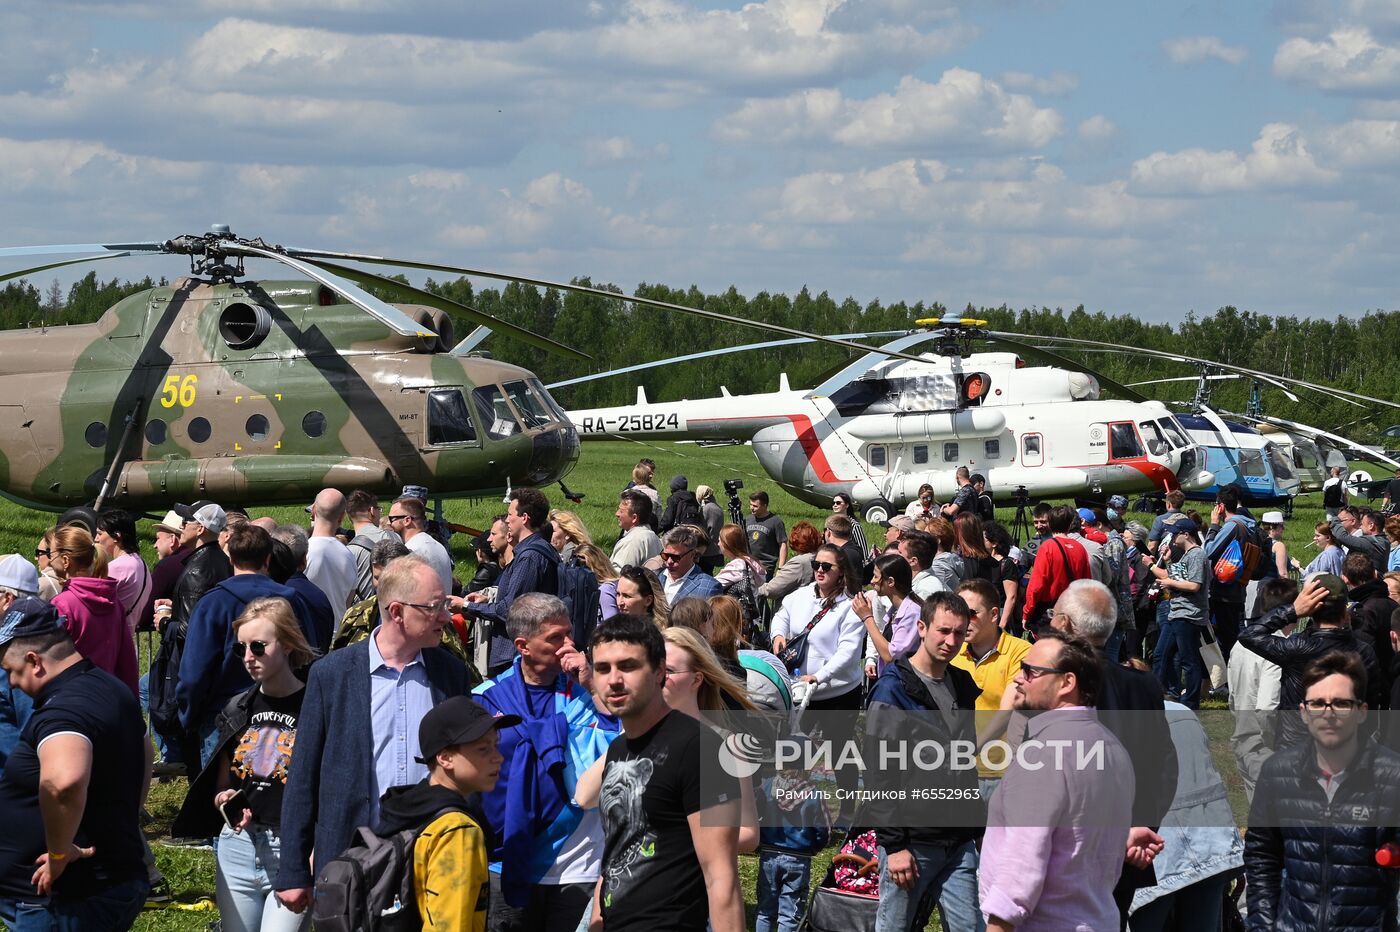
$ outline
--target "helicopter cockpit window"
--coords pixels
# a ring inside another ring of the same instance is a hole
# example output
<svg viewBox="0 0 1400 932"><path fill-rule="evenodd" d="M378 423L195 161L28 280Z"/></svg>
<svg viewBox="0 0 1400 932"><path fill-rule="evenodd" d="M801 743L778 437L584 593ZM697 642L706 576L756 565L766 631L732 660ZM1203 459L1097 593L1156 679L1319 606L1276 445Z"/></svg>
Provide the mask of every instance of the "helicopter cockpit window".
<svg viewBox="0 0 1400 932"><path fill-rule="evenodd" d="M943 457L945 462L953 462L959 459L959 444L956 442L945 442L943 445Z"/></svg>
<svg viewBox="0 0 1400 932"><path fill-rule="evenodd" d="M1110 433L1110 458L1115 460L1144 456L1144 451L1132 423L1128 422L1117 422L1109 425Z"/></svg>
<svg viewBox="0 0 1400 932"><path fill-rule="evenodd" d="M1276 481L1286 482L1294 480L1295 475L1288 459L1277 445L1270 443L1268 447L1269 460L1273 468Z"/></svg>
<svg viewBox="0 0 1400 932"><path fill-rule="evenodd" d="M916 465L922 465L928 463L928 445L916 445L913 449L913 460Z"/></svg>
<svg viewBox="0 0 1400 932"><path fill-rule="evenodd" d="M196 417L190 421L187 427L186 432L189 439L196 443L203 443L209 440L212 434L212 428L210 423L205 417Z"/></svg>
<svg viewBox="0 0 1400 932"><path fill-rule="evenodd" d="M551 420L558 421L564 421L568 420L567 416L540 382L535 379L526 381L532 395L536 396L551 414Z"/></svg>
<svg viewBox="0 0 1400 932"><path fill-rule="evenodd" d="M505 389L510 399L523 420L527 429L533 429L545 426L550 422L551 418L549 411L538 397L526 390L525 383L521 381L505 383Z"/></svg>
<svg viewBox="0 0 1400 932"><path fill-rule="evenodd" d="M495 385L479 387L473 393L474 403L481 421L487 425L486 431L488 436L494 439L505 439L519 432L520 427L500 391Z"/></svg>
<svg viewBox="0 0 1400 932"><path fill-rule="evenodd" d="M1150 420L1139 423L1140 428L1149 452L1153 455L1164 455L1169 451L1170 447L1157 424Z"/></svg>
<svg viewBox="0 0 1400 932"><path fill-rule="evenodd" d="M1157 422L1164 432L1174 448L1184 448L1191 445L1175 420L1171 418L1162 418Z"/></svg>
<svg viewBox="0 0 1400 932"><path fill-rule="evenodd" d="M305 434L310 438L320 438L325 432L327 424L325 415L318 411L309 411L302 420L302 427Z"/></svg>
<svg viewBox="0 0 1400 932"><path fill-rule="evenodd" d="M153 418L146 423L145 430L145 435L149 445L156 446L163 444L167 438L167 426L165 422L157 418Z"/></svg>
<svg viewBox="0 0 1400 932"><path fill-rule="evenodd" d="M429 445L439 445L476 441L476 434L469 416L467 405L459 388L433 390L428 395L427 424L427 441Z"/></svg>
<svg viewBox="0 0 1400 932"><path fill-rule="evenodd" d="M108 434L106 425L101 422L93 422L85 429L85 439L88 444L95 448L100 448L106 444Z"/></svg>

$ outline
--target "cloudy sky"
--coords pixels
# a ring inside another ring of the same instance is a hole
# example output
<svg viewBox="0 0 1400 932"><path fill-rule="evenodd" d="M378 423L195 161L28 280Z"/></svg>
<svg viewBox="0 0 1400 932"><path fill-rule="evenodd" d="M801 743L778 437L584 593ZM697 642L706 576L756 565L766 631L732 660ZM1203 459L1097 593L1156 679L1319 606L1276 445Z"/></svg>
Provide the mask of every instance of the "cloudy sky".
<svg viewBox="0 0 1400 932"><path fill-rule="evenodd" d="M631 289L643 281L750 293L808 288L863 300L1077 306L1167 321L1230 304L1262 312L1322 316L1395 308L1400 225L1400 0L1165 3L975 0L766 0L744 4L677 0L9 0L0 9L0 194L6 244L165 238L223 220L241 234L297 245L409 255L558 279L586 275ZM150 271L179 274L175 259Z"/></svg>

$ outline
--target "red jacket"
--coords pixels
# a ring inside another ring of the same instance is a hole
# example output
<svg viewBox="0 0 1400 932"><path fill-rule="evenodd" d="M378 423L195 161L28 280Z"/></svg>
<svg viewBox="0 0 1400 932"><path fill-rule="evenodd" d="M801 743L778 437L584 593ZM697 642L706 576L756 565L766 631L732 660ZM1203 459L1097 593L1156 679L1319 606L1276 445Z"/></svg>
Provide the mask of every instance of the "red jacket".
<svg viewBox="0 0 1400 932"><path fill-rule="evenodd" d="M1056 535L1042 543L1038 549L1027 590L1023 618L1026 622L1034 617L1041 607L1052 605L1072 581L1092 577L1088 556L1082 544L1068 537Z"/></svg>
<svg viewBox="0 0 1400 932"><path fill-rule="evenodd" d="M116 581L110 578L74 577L67 581L63 591L53 599L51 604L57 609L79 653L98 667L110 673L127 685L139 697L139 678L134 638L126 622L125 611L116 594Z"/></svg>

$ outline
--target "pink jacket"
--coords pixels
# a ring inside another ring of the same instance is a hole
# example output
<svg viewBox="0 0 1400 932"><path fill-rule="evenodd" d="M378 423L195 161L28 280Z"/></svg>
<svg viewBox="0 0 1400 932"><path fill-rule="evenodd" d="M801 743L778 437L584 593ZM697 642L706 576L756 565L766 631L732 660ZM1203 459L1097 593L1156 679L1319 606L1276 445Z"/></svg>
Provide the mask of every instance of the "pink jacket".
<svg viewBox="0 0 1400 932"><path fill-rule="evenodd" d="M124 683L139 697L139 678L134 637L127 625L125 611L117 595L117 582L109 578L75 577L67 581L63 591L52 600L80 654Z"/></svg>

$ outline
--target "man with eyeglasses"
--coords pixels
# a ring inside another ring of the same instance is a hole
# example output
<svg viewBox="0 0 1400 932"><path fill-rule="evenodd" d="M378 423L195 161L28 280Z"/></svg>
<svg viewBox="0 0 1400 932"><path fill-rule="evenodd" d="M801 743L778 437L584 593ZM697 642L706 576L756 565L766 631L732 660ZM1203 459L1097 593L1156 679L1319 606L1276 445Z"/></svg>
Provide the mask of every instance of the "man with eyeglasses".
<svg viewBox="0 0 1400 932"><path fill-rule="evenodd" d="M190 620L176 688L182 726L199 742L199 769L206 765L218 746L217 716L228 701L253 685L243 663L243 656L234 650L233 622L254 599L277 596L290 602L309 644L321 650L330 645L319 643L310 608L297 592L274 581L267 575L272 553L272 538L263 528L245 523L229 532L228 548L233 575L212 588L198 603Z"/></svg>
<svg viewBox="0 0 1400 932"><path fill-rule="evenodd" d="M283 798L281 867L274 883L279 901L297 913L307 908L313 884L312 852L321 863L347 848L357 827L374 824L381 795L391 787L418 783L428 774L418 747L418 723L434 705L449 697L466 693L470 684L463 661L436 647L449 622L447 595L435 567L413 554L389 562L381 575L378 588L380 623L368 638L327 655L311 667L298 726L297 746Z"/></svg>
<svg viewBox="0 0 1400 932"><path fill-rule="evenodd" d="M1133 766L1123 745L1098 720L1095 710L1102 678L1100 661L1089 642L1049 629L1030 647L1013 682L1013 709L1033 713L1026 735L990 804L978 878L980 904L990 932L1008 932L1013 929L1091 929L1103 932L1120 927L1120 914L1112 892L1122 870L1124 843L1128 838L1134 798ZM1060 740L1072 748L1102 748L1103 766L1075 767L1073 753L1066 753L1059 765L1052 750Z"/></svg>
<svg viewBox="0 0 1400 932"><path fill-rule="evenodd" d="M701 569L696 563L704 549L700 536L693 528L682 525L669 531L666 535L660 556L667 568L662 580L668 604L673 606L681 599L692 597L706 599L721 592L722 586L715 578Z"/></svg>
<svg viewBox="0 0 1400 932"><path fill-rule="evenodd" d="M437 571L445 593L451 595L453 578L451 557L446 548L426 530L426 510L422 501L413 496L403 496L392 503L388 516L389 528L400 536L411 552L423 558Z"/></svg>
<svg viewBox="0 0 1400 932"><path fill-rule="evenodd" d="M1381 708L1385 700L1381 671L1374 651L1370 645L1359 639L1352 629L1346 584L1342 578L1331 574L1319 574L1309 579L1292 604L1279 606L1240 631L1240 642L1265 660L1281 667L1278 734L1277 748L1285 748L1307 739L1307 730L1295 711L1305 696L1304 673L1310 664L1326 653L1338 650L1357 655L1367 674L1367 697L1374 707ZM1310 618L1312 623L1302 631L1287 637L1275 637L1273 633L1304 618Z"/></svg>
<svg viewBox="0 0 1400 932"><path fill-rule="evenodd" d="M1377 851L1400 840L1400 755L1365 738L1361 730L1368 714L1366 670L1355 652L1329 651L1309 664L1301 676L1303 692L1298 708L1309 739L1276 754L1263 765L1249 814L1245 848L1249 929L1318 932L1369 929L1396 930L1396 898L1400 872L1377 865Z"/></svg>

